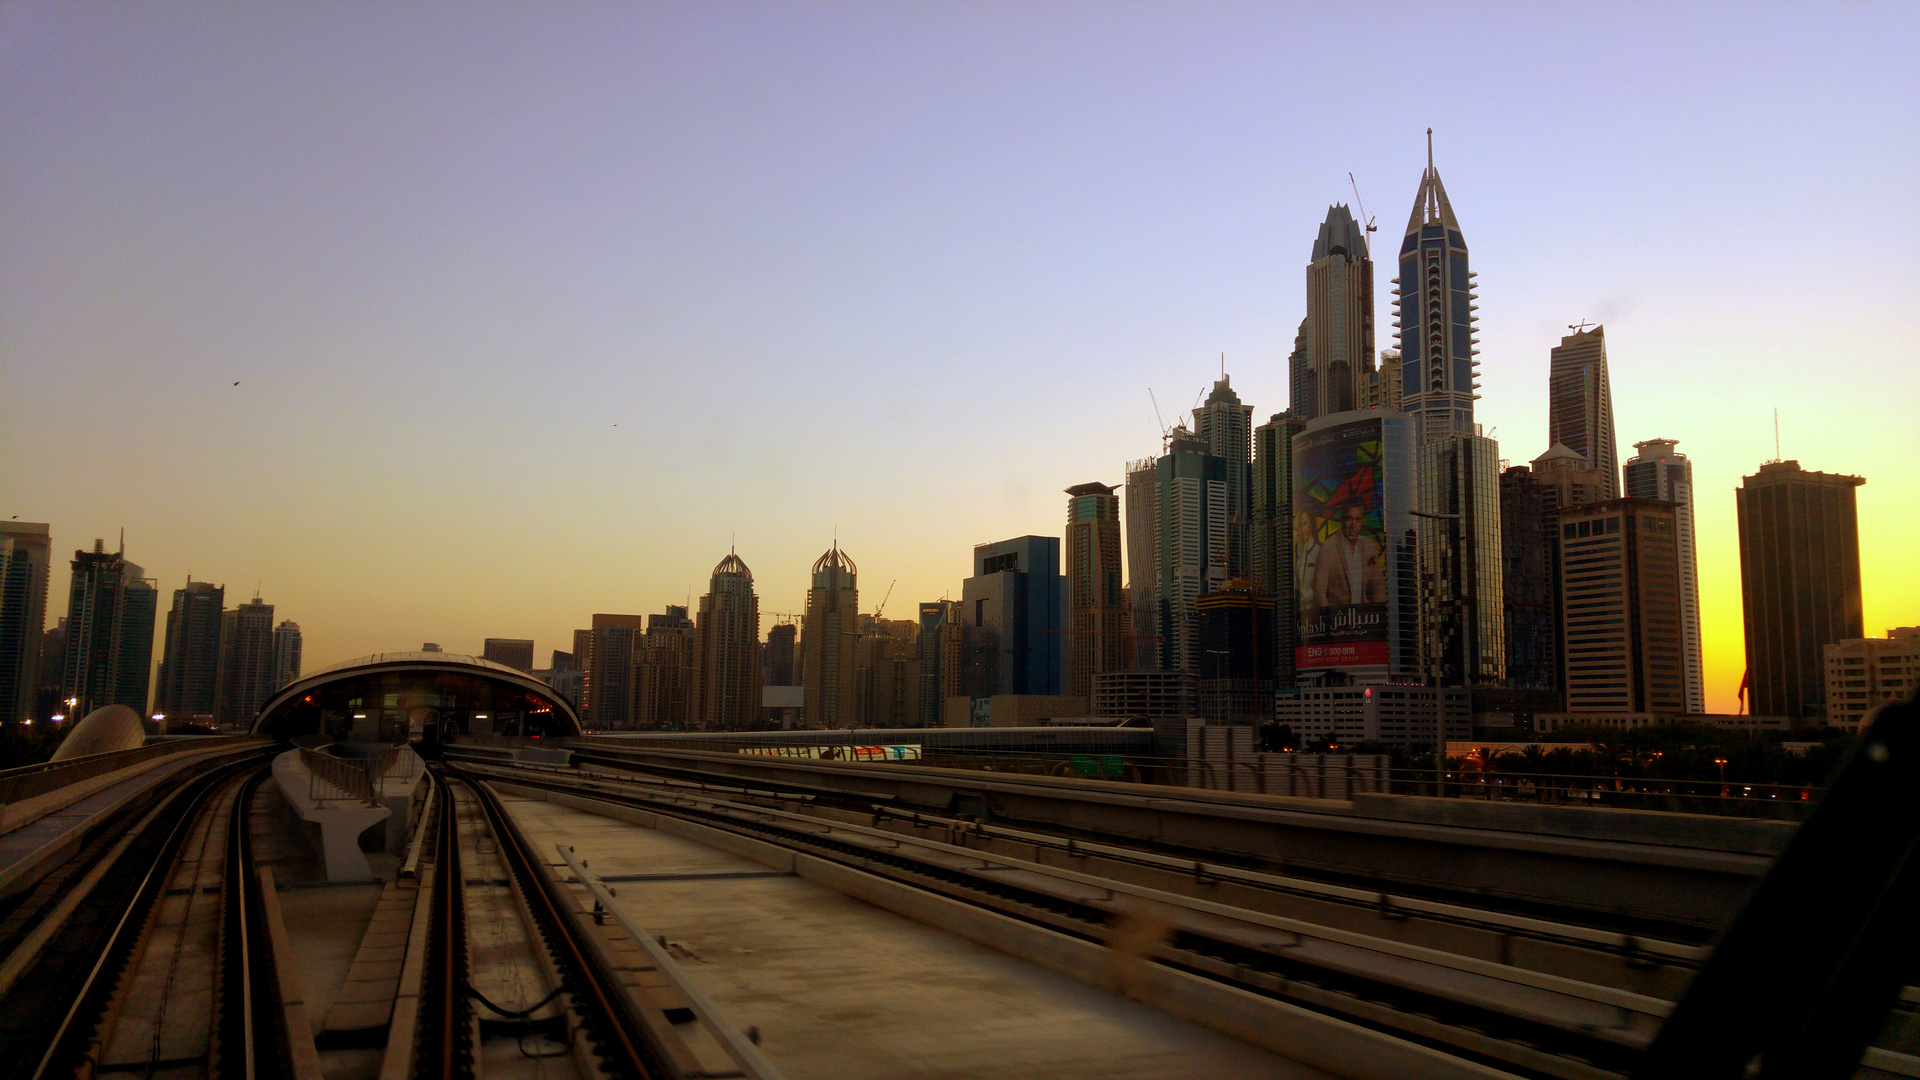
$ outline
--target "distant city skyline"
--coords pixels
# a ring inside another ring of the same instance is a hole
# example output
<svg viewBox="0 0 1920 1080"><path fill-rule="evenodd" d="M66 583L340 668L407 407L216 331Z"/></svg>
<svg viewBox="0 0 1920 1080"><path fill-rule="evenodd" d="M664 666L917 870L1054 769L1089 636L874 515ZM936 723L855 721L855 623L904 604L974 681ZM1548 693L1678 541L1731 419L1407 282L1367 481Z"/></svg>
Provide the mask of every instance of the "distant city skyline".
<svg viewBox="0 0 1920 1080"><path fill-rule="evenodd" d="M1904 412L1920 395L1920 352L1902 319L1920 282L1920 217L1906 191L1919 168L1920 13L1894 6L1743 13L1651 7L1553 15L1492 10L1083 8L734 11L663 4L624 12L209 11L41 6L0 11L0 458L6 462L4 517L51 524L52 624L72 553L127 528L128 551L165 596L192 577L268 586L281 612L298 616L312 666L431 640L470 654L501 634L563 649L595 611L655 611L698 598L718 550L737 543L767 614L803 611L809 567L833 531L900 607L958 594L974 544L1059 530L1057 492L1072 483L1124 483L1124 462L1157 455L1162 424L1178 422L1224 370L1257 420L1287 407L1305 242L1336 202L1392 233L1433 147L1481 275L1478 421L1516 465L1547 452L1549 350L1577 324L1605 323L1617 443L1675 439L1691 461L1706 708L1732 712L1744 663L1734 488L1769 459L1870 480L1858 493L1864 632L1920 623L1920 578L1906 568L1920 486ZM1473 75L1410 98L1393 78L1346 79L1345 59L1315 45L1391 26L1475 60ZM1829 245L1834 207L1859 207L1861 241ZM1755 221L1792 253L1793 274L1756 255ZM1374 318L1387 345L1391 272L1377 267ZM502 534L531 518L518 560L500 560ZM164 439L133 417L176 416Z"/></svg>

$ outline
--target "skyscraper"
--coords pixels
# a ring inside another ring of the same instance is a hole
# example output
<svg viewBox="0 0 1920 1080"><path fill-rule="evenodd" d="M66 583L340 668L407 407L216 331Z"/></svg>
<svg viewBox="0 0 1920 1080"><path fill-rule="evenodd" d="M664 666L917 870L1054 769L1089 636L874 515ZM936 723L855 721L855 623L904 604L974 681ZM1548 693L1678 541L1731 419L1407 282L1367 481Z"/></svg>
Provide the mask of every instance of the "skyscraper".
<svg viewBox="0 0 1920 1080"><path fill-rule="evenodd" d="M1356 397L1356 408L1401 411L1404 399L1404 380L1400 353L1396 350L1381 350L1378 367L1369 375L1361 379Z"/></svg>
<svg viewBox="0 0 1920 1080"><path fill-rule="evenodd" d="M1559 689L1557 564L1558 514L1549 491L1525 465L1506 469L1500 477L1502 588L1507 640L1507 684L1518 690L1547 691Z"/></svg>
<svg viewBox="0 0 1920 1080"><path fill-rule="evenodd" d="M594 613L589 631L575 631L576 662L584 649L588 662L584 669L582 697L586 712L582 719L596 729L604 731L630 730L634 725L635 669L637 654L644 645L645 617L633 614Z"/></svg>
<svg viewBox="0 0 1920 1080"><path fill-rule="evenodd" d="M701 728L708 730L744 730L760 715L762 678L759 656L759 609L750 568L732 552L712 570L709 593L700 599L697 623L698 707Z"/></svg>
<svg viewBox="0 0 1920 1080"><path fill-rule="evenodd" d="M299 624L291 620L283 620L273 630L273 668L272 684L275 691L298 679L302 670L303 639Z"/></svg>
<svg viewBox="0 0 1920 1080"><path fill-rule="evenodd" d="M857 718L856 672L853 642L857 630L857 566L835 543L813 566L801 643L803 680L805 691L804 724L813 729L851 727Z"/></svg>
<svg viewBox="0 0 1920 1080"><path fill-rule="evenodd" d="M1138 665L1147 669L1197 673L1199 660L1197 598L1222 586L1229 579L1227 572L1227 462L1209 453L1207 444L1179 425L1169 435L1166 453L1152 464L1152 495L1146 502L1152 516L1146 524L1153 554L1150 592L1145 596L1150 632L1142 644L1155 652L1152 662ZM1129 477L1129 514L1133 512L1132 474ZM1135 598L1136 615L1142 598Z"/></svg>
<svg viewBox="0 0 1920 1080"><path fill-rule="evenodd" d="M483 659L528 672L533 671L534 641L529 639L486 638L483 644Z"/></svg>
<svg viewBox="0 0 1920 1080"><path fill-rule="evenodd" d="M1313 404L1309 399L1309 394L1318 394L1318 381L1309 377L1307 338L1307 319L1303 318L1298 326L1292 349L1288 358L1289 386L1289 402L1288 411L1298 418L1304 419L1312 414Z"/></svg>
<svg viewBox="0 0 1920 1080"><path fill-rule="evenodd" d="M151 657L158 590L138 566L125 560L123 552L105 553L103 541L96 540L94 552L76 551L73 562L60 697L70 716L84 716L108 704L124 704L144 716L147 712Z"/></svg>
<svg viewBox="0 0 1920 1080"><path fill-rule="evenodd" d="M798 686L797 647L798 625L792 622L781 622L768 629L764 654L763 686Z"/></svg>
<svg viewBox="0 0 1920 1080"><path fill-rule="evenodd" d="M1424 669L1438 686L1497 686L1506 680L1506 645L1498 448L1493 440L1472 432L1426 441L1419 449L1420 475L1419 486Z"/></svg>
<svg viewBox="0 0 1920 1080"><path fill-rule="evenodd" d="M1584 458L1590 467L1601 473L1603 499L1613 499L1619 496L1619 463L1616 447L1603 326L1596 326L1589 331L1578 330L1562 338L1560 345L1551 350L1549 418L1549 444L1563 444Z"/></svg>
<svg viewBox="0 0 1920 1080"><path fill-rule="evenodd" d="M644 639L636 641L633 682L634 687L633 722L639 728L659 730L685 730L697 719L696 654L697 645L696 628L686 605L667 605L663 613L649 614Z"/></svg>
<svg viewBox="0 0 1920 1080"><path fill-rule="evenodd" d="M1274 716L1274 600L1256 591L1247 579L1231 579L1221 588L1200 597L1196 603L1200 630L1199 715L1215 721L1254 724L1270 722Z"/></svg>
<svg viewBox="0 0 1920 1080"><path fill-rule="evenodd" d="M1438 173L1432 163L1431 134L1429 130L1429 164L1422 179L1400 251L1395 304L1403 377L1403 409L1416 419L1421 442L1435 441L1456 434L1473 434L1478 360L1474 273L1470 270L1468 250Z"/></svg>
<svg viewBox="0 0 1920 1080"><path fill-rule="evenodd" d="M256 598L225 613L222 620L220 692L215 714L222 725L234 725L250 722L272 692L273 656L273 606Z"/></svg>
<svg viewBox="0 0 1920 1080"><path fill-rule="evenodd" d="M919 604L920 629L917 639L920 661L920 705L918 722L923 726L941 726L943 699L962 695L964 691L964 630L960 602L944 599Z"/></svg>
<svg viewBox="0 0 1920 1080"><path fill-rule="evenodd" d="M191 580L173 593L172 606L166 616L163 651L154 698L154 711L176 721L213 720L218 702L225 587Z"/></svg>
<svg viewBox="0 0 1920 1080"><path fill-rule="evenodd" d="M1601 502L1564 510L1560 515L1562 640L1565 644L1565 698L1568 713L1669 716L1683 712L1685 701L1680 655L1679 585L1674 510L1670 503L1628 498Z"/></svg>
<svg viewBox="0 0 1920 1080"><path fill-rule="evenodd" d="M1095 482L1065 489L1069 499L1065 541L1066 565L1067 694L1090 698L1093 674L1125 670L1129 663L1130 634L1128 612L1122 582L1119 500L1113 486Z"/></svg>
<svg viewBox="0 0 1920 1080"><path fill-rule="evenodd" d="M43 523L0 521L0 723L10 723L33 716L41 675L40 661L49 587L51 543L49 527Z"/></svg>
<svg viewBox="0 0 1920 1080"><path fill-rule="evenodd" d="M1654 439L1635 443L1636 455L1623 466L1626 496L1674 502L1677 534L1680 584L1682 658L1687 712L1705 713L1704 686L1691 472L1687 457L1674 451L1676 440Z"/></svg>
<svg viewBox="0 0 1920 1080"><path fill-rule="evenodd" d="M1060 695L1065 678L1063 637L1067 594L1060 573L1059 538L1030 535L974 547L972 575L963 582L963 617L971 634L968 695Z"/></svg>
<svg viewBox="0 0 1920 1080"><path fill-rule="evenodd" d="M1278 413L1254 430L1253 497L1253 584L1256 592L1274 599L1276 615L1270 641L1274 651L1273 680L1278 687L1291 687L1294 683L1294 647L1298 624L1297 599L1293 570L1294 556L1292 509L1292 439L1306 426L1292 412Z"/></svg>
<svg viewBox="0 0 1920 1080"><path fill-rule="evenodd" d="M1866 481L1859 477L1803 471L1797 461L1766 462L1736 490L1750 714L1814 722L1826 718L1822 646L1864 636L1855 489Z"/></svg>
<svg viewBox="0 0 1920 1080"><path fill-rule="evenodd" d="M894 620L863 614L856 621L861 631L855 640L856 692L858 703L858 725L871 728L897 728L917 724L922 709L921 662L918 645L919 626L916 620Z"/></svg>
<svg viewBox="0 0 1920 1080"><path fill-rule="evenodd" d="M1374 371L1374 321L1373 270L1364 227L1354 219L1345 205L1333 205L1320 228L1307 272L1307 311L1304 327L1304 364L1293 392L1303 421L1357 408L1359 387Z"/></svg>
<svg viewBox="0 0 1920 1080"><path fill-rule="evenodd" d="M1252 572L1251 533L1251 446L1252 406L1242 404L1224 372L1203 404L1193 411L1194 434L1207 444L1208 452L1224 461L1227 486L1227 565L1229 578L1248 577Z"/></svg>
<svg viewBox="0 0 1920 1080"><path fill-rule="evenodd" d="M1158 491L1157 458L1146 458L1129 462L1126 467L1125 508L1127 587L1132 664L1136 670L1160 670L1162 651L1156 605L1158 590Z"/></svg>

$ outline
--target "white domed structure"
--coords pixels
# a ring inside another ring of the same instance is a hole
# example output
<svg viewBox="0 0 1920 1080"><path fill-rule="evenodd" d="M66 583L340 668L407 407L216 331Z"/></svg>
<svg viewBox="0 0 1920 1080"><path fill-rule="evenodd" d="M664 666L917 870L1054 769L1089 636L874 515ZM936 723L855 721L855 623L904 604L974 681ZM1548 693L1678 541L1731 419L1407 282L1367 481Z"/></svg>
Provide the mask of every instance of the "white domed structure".
<svg viewBox="0 0 1920 1080"><path fill-rule="evenodd" d="M52 756L54 762L85 756L139 748L144 745L146 736L141 717L125 704L112 704L93 711L73 726Z"/></svg>

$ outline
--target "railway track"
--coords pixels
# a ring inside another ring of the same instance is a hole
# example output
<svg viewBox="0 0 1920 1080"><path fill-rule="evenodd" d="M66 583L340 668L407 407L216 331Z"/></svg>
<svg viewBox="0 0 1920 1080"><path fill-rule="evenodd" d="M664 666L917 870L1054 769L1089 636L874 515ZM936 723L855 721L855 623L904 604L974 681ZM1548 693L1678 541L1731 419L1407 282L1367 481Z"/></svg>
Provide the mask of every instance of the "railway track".
<svg viewBox="0 0 1920 1080"><path fill-rule="evenodd" d="M209 1076L278 1076L289 1052L279 1013L270 939L262 932L264 903L253 867L247 832L248 805L267 768L258 759L219 765L184 779L107 844L90 843L50 877L68 887L58 902L46 905L29 896L15 916L31 915L32 931L11 938L0 976L0 1078L35 1078L196 1067ZM205 987L176 982L183 956L195 951L190 931L204 926L214 975ZM167 944L154 948L159 912L170 902L187 916L162 932ZM128 1057L125 1034L145 1022L135 1053ZM164 970L157 984L142 979ZM159 995L134 994L158 986Z"/></svg>
<svg viewBox="0 0 1920 1080"><path fill-rule="evenodd" d="M662 1047L583 923L578 903L538 857L488 785L474 782L463 770L449 765L429 771L441 809L434 840L433 895L417 1038L410 1075L446 1079L474 1076L481 1030L475 1006L495 1026L524 1022L539 1008L503 1009L473 990L466 966L467 919L464 899L467 871L463 869L458 807L470 800L480 813L479 827L496 850L557 980L557 997L564 1005L566 1037L584 1073L634 1080L678 1075L663 1065Z"/></svg>

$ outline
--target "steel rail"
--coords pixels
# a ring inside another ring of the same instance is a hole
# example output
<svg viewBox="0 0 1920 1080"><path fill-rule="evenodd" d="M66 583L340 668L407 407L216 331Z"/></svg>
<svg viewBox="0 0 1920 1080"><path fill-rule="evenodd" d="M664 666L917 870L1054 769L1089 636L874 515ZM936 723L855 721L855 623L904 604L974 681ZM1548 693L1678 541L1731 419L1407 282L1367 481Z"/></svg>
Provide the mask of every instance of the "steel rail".
<svg viewBox="0 0 1920 1080"><path fill-rule="evenodd" d="M219 967L220 998L216 1001L210 1073L215 1076L271 1077L291 1074L290 1032L285 1030L273 944L268 928L261 883L253 855L250 821L253 797L268 773L263 767L244 778L230 810L223 872Z"/></svg>
<svg viewBox="0 0 1920 1080"><path fill-rule="evenodd" d="M442 768L473 794L498 845L499 851L560 973L563 987L596 1047L602 1065L610 1075L628 1080L648 1080L671 1075L649 1040L644 1022L636 1013L629 994L612 972L602 970L594 949L578 939L577 901L550 872L487 785L466 777L460 768L444 762Z"/></svg>
<svg viewBox="0 0 1920 1080"><path fill-rule="evenodd" d="M1187 926L1154 954L1158 961L1212 980L1354 1022L1465 1057L1540 1076L1585 1080L1619 1076L1639 1049L1595 1031L1572 1030L1494 1009L1485 1002L1462 1002L1353 971L1331 970L1290 954L1289 948L1263 949ZM892 851L832 837L835 832L851 837L879 830L829 822L781 823L784 812L744 806L731 813L637 793L582 795L576 785L557 783L550 777L530 776L509 781L638 808L738 834L837 863L1089 941L1105 943L1117 921L1114 910L910 856L913 838L880 833ZM1103 884L1113 893L1145 891L1118 881ZM1042 874L1058 869L1034 866Z"/></svg>
<svg viewBox="0 0 1920 1080"><path fill-rule="evenodd" d="M471 1011L466 995L467 981L463 876L461 868L456 804L443 777L430 769L429 782L439 790L440 813L435 824L433 893L430 899L427 944L412 1073L414 1077L447 1080L474 1074Z"/></svg>

